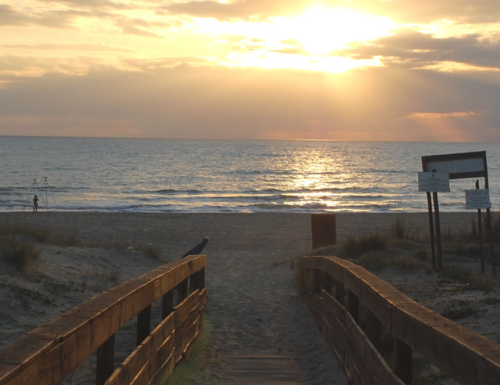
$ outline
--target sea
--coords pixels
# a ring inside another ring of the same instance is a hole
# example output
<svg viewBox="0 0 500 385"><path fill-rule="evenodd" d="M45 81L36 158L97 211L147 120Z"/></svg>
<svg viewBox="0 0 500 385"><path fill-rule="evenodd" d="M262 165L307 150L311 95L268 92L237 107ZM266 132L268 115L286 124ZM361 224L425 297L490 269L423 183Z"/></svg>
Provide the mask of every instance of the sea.
<svg viewBox="0 0 500 385"><path fill-rule="evenodd" d="M492 211L500 205L500 145L490 143L409 143L387 142L350 142L307 140L280 141L254 140L202 140L39 137L18 137L0 136L0 212L31 211L35 193L40 199L39 210L69 211L183 213L259 213L263 212L290 213L357 212L422 212L427 210L426 192L418 192L418 172L423 170L421 156L479 151L486 151L487 157ZM450 192L438 194L441 211L465 212L465 190L475 188L476 179L450 180ZM480 178L481 189L485 181Z"/></svg>

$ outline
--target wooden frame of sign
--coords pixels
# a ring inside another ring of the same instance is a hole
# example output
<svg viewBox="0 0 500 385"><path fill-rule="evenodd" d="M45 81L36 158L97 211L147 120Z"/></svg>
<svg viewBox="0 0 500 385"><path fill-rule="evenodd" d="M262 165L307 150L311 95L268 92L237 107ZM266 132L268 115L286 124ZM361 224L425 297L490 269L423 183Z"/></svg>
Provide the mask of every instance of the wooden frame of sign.
<svg viewBox="0 0 500 385"><path fill-rule="evenodd" d="M449 174L449 179L459 179L484 177L484 188L489 189L487 166L486 151L480 151L478 152L459 153L428 156L422 156L422 164L424 172L443 172ZM433 266L436 267L436 258L437 260L437 269L442 270L442 253L439 209L438 196L437 192L434 192L431 200L431 192L427 192L427 200L428 204L429 220ZM490 244L491 260L493 276L496 277L496 263L494 255L494 250L492 228L491 213L490 209L486 209L490 240ZM478 226L481 226L481 210L478 208ZM433 207L434 203L434 221L432 216ZM482 268L484 273L484 264L482 259ZM476 182L476 189L480 185ZM481 240L482 244L482 237L480 234Z"/></svg>

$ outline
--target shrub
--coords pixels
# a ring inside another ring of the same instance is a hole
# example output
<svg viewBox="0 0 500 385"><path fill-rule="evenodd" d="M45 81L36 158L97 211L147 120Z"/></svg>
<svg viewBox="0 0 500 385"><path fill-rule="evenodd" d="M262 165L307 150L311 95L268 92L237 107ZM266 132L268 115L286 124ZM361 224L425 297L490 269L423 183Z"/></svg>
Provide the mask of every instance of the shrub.
<svg viewBox="0 0 500 385"><path fill-rule="evenodd" d="M342 244L340 248L340 254L345 257L351 257L373 251L382 250L387 249L388 245L387 239L380 234L372 234L361 236L359 239L353 236L349 235Z"/></svg>
<svg viewBox="0 0 500 385"><path fill-rule="evenodd" d="M15 268L18 272L24 273L28 271L39 258L40 252L36 247L26 242L18 240L12 236L4 237L0 245L0 254L7 263Z"/></svg>
<svg viewBox="0 0 500 385"><path fill-rule="evenodd" d="M477 314L478 310L474 307L470 306L466 306L462 307L447 307L442 313L443 316L451 320L456 320Z"/></svg>

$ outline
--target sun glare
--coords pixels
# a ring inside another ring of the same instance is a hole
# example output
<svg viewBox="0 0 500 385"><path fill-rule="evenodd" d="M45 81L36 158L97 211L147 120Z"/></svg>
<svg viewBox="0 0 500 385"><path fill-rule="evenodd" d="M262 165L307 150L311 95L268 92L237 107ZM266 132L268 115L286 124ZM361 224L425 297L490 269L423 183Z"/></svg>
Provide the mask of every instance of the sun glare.
<svg viewBox="0 0 500 385"><path fill-rule="evenodd" d="M247 67L254 66L265 68L289 68L337 73L360 67L381 65L378 58L366 60L354 60L339 54L335 56L335 51L345 49L350 43L368 41L387 35L396 28L396 24L388 18L373 16L342 8L314 7L297 16L273 18L269 21L239 21L235 22L200 19L195 20L197 32L215 38L211 42L223 51L224 44L228 48L225 60L221 58L217 59L221 64ZM223 40L227 36L229 40Z"/></svg>
<svg viewBox="0 0 500 385"><path fill-rule="evenodd" d="M292 18L277 20L277 23L284 28L299 41L308 52L314 55L326 55L337 49L345 48L350 43L360 41L372 40L388 34L390 30L397 26L389 18L373 16L350 10L335 8L315 7L298 16Z"/></svg>

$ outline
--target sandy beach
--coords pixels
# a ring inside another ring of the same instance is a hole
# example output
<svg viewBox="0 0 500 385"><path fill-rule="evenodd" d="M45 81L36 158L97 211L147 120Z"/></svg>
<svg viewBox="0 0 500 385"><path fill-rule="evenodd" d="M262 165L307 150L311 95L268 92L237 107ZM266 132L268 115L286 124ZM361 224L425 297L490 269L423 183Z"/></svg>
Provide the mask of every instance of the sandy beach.
<svg viewBox="0 0 500 385"><path fill-rule="evenodd" d="M173 384L214 384L223 383L225 371L235 356L250 354L282 355L289 358L300 374L299 384L346 384L346 379L335 358L323 340L293 283L293 270L288 262L273 267L278 261L311 251L311 233L310 214L160 214L83 212L79 213L39 212L37 213L2 213L0 223L34 225L58 232L74 235L80 242L87 243L87 247L41 246L40 264L37 268L37 279L4 274L0 275L0 349L33 328L49 321L97 292L142 274L167 261L177 259L208 235L211 239L203 252L208 258L206 277L208 296L204 329L200 343L203 348L191 357L193 361L180 368ZM337 231L339 244L349 234L356 235L388 231L396 214L345 213L337 215ZM442 213L442 230L469 226L473 213ZM407 226L426 235L428 231L427 213L405 214ZM386 273L385 279L392 281L403 290L413 278L422 282L436 278L422 271L422 275L394 276ZM12 295L9 284L39 292L44 297L26 300ZM436 292L433 281L425 284L433 294L434 301L446 304L447 293ZM150 257L140 250L140 245L157 248L161 260ZM55 290L56 284L80 288L85 284L85 290ZM424 303L426 295L418 292L413 295ZM72 383L85 383L84 377ZM407 287L408 291L419 291L414 287ZM492 319L491 329L498 328ZM499 338L490 333L489 338ZM480 323L476 318L471 324Z"/></svg>

